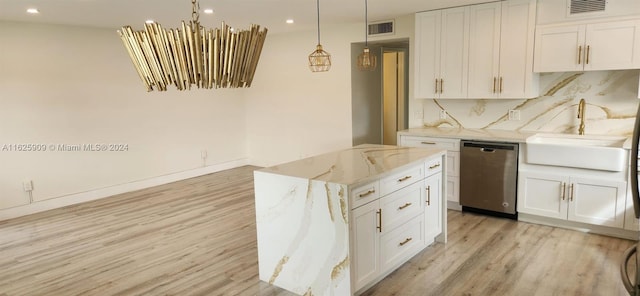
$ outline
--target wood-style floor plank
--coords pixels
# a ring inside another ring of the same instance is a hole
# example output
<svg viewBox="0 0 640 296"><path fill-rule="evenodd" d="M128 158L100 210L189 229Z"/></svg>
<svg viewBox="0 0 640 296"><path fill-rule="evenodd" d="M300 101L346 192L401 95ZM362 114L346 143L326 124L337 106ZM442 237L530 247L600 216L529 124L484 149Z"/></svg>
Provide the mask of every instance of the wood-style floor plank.
<svg viewBox="0 0 640 296"><path fill-rule="evenodd" d="M257 250L253 186L253 166L235 169L11 220L0 222L0 296L27 295L262 295L289 296L294 294L258 281ZM617 269L623 250L632 245L631 241L484 216L450 211L448 219L449 243L431 245L363 295L625 295Z"/></svg>

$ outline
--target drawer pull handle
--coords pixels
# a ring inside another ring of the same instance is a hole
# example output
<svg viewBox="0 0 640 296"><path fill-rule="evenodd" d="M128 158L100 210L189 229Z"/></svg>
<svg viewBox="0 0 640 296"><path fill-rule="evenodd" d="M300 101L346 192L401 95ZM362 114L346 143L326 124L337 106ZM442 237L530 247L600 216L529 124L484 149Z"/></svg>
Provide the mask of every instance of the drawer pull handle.
<svg viewBox="0 0 640 296"><path fill-rule="evenodd" d="M422 143L421 141L421 144L428 145L436 145L436 143L434 142L427 142L423 141Z"/></svg>
<svg viewBox="0 0 640 296"><path fill-rule="evenodd" d="M570 184L570 201L572 202L574 198L574 184L572 184L574 183Z"/></svg>
<svg viewBox="0 0 640 296"><path fill-rule="evenodd" d="M411 176L406 176L397 180L399 181L397 182L403 182L413 177Z"/></svg>
<svg viewBox="0 0 640 296"><path fill-rule="evenodd" d="M441 164L439 163L436 164L431 166L430 165L429 169L434 169L440 167Z"/></svg>
<svg viewBox="0 0 640 296"><path fill-rule="evenodd" d="M407 238L402 242L398 244L401 246L403 246L413 240L411 239L413 238Z"/></svg>
<svg viewBox="0 0 640 296"><path fill-rule="evenodd" d="M578 51L578 63L579 65L582 64L582 46L579 46Z"/></svg>
<svg viewBox="0 0 640 296"><path fill-rule="evenodd" d="M427 200L426 202L429 207L430 205L430 195L431 191L430 190L430 186L428 186L426 187L427 195Z"/></svg>
<svg viewBox="0 0 640 296"><path fill-rule="evenodd" d="M362 198L370 195L374 193L375 193L375 189L372 189L364 193L360 194L359 195L360 198Z"/></svg>
<svg viewBox="0 0 640 296"><path fill-rule="evenodd" d="M402 210L412 205L412 203L405 203L405 205L399 207L399 208L397 209Z"/></svg>
<svg viewBox="0 0 640 296"><path fill-rule="evenodd" d="M378 225L376 227L381 234L382 230L382 210L380 209L375 213L378 214Z"/></svg>

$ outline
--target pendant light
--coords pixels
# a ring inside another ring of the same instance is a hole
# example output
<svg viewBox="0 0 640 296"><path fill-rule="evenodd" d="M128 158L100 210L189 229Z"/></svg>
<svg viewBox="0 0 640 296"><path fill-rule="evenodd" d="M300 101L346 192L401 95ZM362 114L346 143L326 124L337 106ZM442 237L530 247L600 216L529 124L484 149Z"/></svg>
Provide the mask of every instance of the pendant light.
<svg viewBox="0 0 640 296"><path fill-rule="evenodd" d="M221 28L208 30L199 24L199 5L197 0L191 0L192 6L192 19L189 25L182 20L182 28L166 30L159 24L152 22L145 24L145 30L135 31L129 26L124 26L118 32L137 71L148 91L156 90L165 91L169 84L174 84L178 90L190 90L192 85L205 89L216 88L237 88L250 86L255 72L266 36L267 29L260 30L260 26L253 24L249 30L234 30L223 22Z"/></svg>
<svg viewBox="0 0 640 296"><path fill-rule="evenodd" d="M331 64L331 57L329 53L325 51L320 43L320 21L319 4L319 0L317 0L317 22L318 28L317 26L318 43L315 50L308 56L309 62L309 67L312 72L325 72L330 70Z"/></svg>
<svg viewBox="0 0 640 296"><path fill-rule="evenodd" d="M371 54L368 45L368 3L367 5L368 0L365 0L365 47L362 53L358 56L357 61L357 66L359 70L364 71L374 71L377 66L377 58L375 54Z"/></svg>

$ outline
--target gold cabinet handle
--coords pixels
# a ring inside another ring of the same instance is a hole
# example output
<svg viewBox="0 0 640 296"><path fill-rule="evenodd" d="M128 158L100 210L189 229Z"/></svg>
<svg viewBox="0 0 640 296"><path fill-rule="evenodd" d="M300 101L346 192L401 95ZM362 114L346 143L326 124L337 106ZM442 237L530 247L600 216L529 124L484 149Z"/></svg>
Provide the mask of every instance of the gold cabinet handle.
<svg viewBox="0 0 640 296"><path fill-rule="evenodd" d="M376 213L378 216L378 226L377 224L376 229L380 232L382 232L382 211L380 208Z"/></svg>
<svg viewBox="0 0 640 296"><path fill-rule="evenodd" d="M435 93L438 94L438 80L436 77L435 82Z"/></svg>
<svg viewBox="0 0 640 296"><path fill-rule="evenodd" d="M561 187L562 188L561 191L561 199L564 200L565 200L565 195L566 183L564 182L562 182Z"/></svg>
<svg viewBox="0 0 640 296"><path fill-rule="evenodd" d="M496 93L496 85L497 79L495 76L493 79L493 88L492 93Z"/></svg>
<svg viewBox="0 0 640 296"><path fill-rule="evenodd" d="M574 183L570 184L570 201L573 201L574 197L574 184L572 184Z"/></svg>
<svg viewBox="0 0 640 296"><path fill-rule="evenodd" d="M405 203L405 205L399 207L398 210L402 210L412 205L412 203Z"/></svg>
<svg viewBox="0 0 640 296"><path fill-rule="evenodd" d="M438 143L432 142L421 142L421 144L430 145L435 145Z"/></svg>
<svg viewBox="0 0 640 296"><path fill-rule="evenodd" d="M411 239L413 238L406 238L404 241L399 243L400 246L403 246L413 240Z"/></svg>
<svg viewBox="0 0 640 296"><path fill-rule="evenodd" d="M403 182L413 177L411 176L406 176L397 180L399 182Z"/></svg>
<svg viewBox="0 0 640 296"><path fill-rule="evenodd" d="M427 200L426 202L429 207L430 205L430 186L428 186L426 187L427 195Z"/></svg>
<svg viewBox="0 0 640 296"><path fill-rule="evenodd" d="M579 46L578 51L578 64L582 64L582 58L581 60L582 50L582 46Z"/></svg>
<svg viewBox="0 0 640 296"><path fill-rule="evenodd" d="M440 79L440 94L444 93L443 92L443 79Z"/></svg>
<svg viewBox="0 0 640 296"><path fill-rule="evenodd" d="M360 194L359 195L360 198L362 198L370 195L374 193L375 193L375 189L372 189L364 193Z"/></svg>
<svg viewBox="0 0 640 296"><path fill-rule="evenodd" d="M434 169L440 167L441 164L439 163L436 164L431 166L430 165L429 169Z"/></svg>
<svg viewBox="0 0 640 296"><path fill-rule="evenodd" d="M587 45L586 50L586 64L589 64L590 54L590 47L591 46Z"/></svg>
<svg viewBox="0 0 640 296"><path fill-rule="evenodd" d="M499 80L499 93L502 93L503 91L503 77L500 77Z"/></svg>

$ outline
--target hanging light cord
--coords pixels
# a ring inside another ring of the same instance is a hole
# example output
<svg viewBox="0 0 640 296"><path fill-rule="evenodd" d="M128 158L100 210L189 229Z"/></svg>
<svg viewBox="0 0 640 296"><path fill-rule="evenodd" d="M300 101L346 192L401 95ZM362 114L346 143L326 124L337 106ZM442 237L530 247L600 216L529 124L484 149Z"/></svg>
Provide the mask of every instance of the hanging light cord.
<svg viewBox="0 0 640 296"><path fill-rule="evenodd" d="M192 0L192 18L194 22L198 23L199 21L199 2L198 4L197 0Z"/></svg>
<svg viewBox="0 0 640 296"><path fill-rule="evenodd" d="M319 0L317 0L317 23L318 39L318 45L320 45L320 21L319 4Z"/></svg>
<svg viewBox="0 0 640 296"><path fill-rule="evenodd" d="M368 0L365 0L365 47L368 47Z"/></svg>

